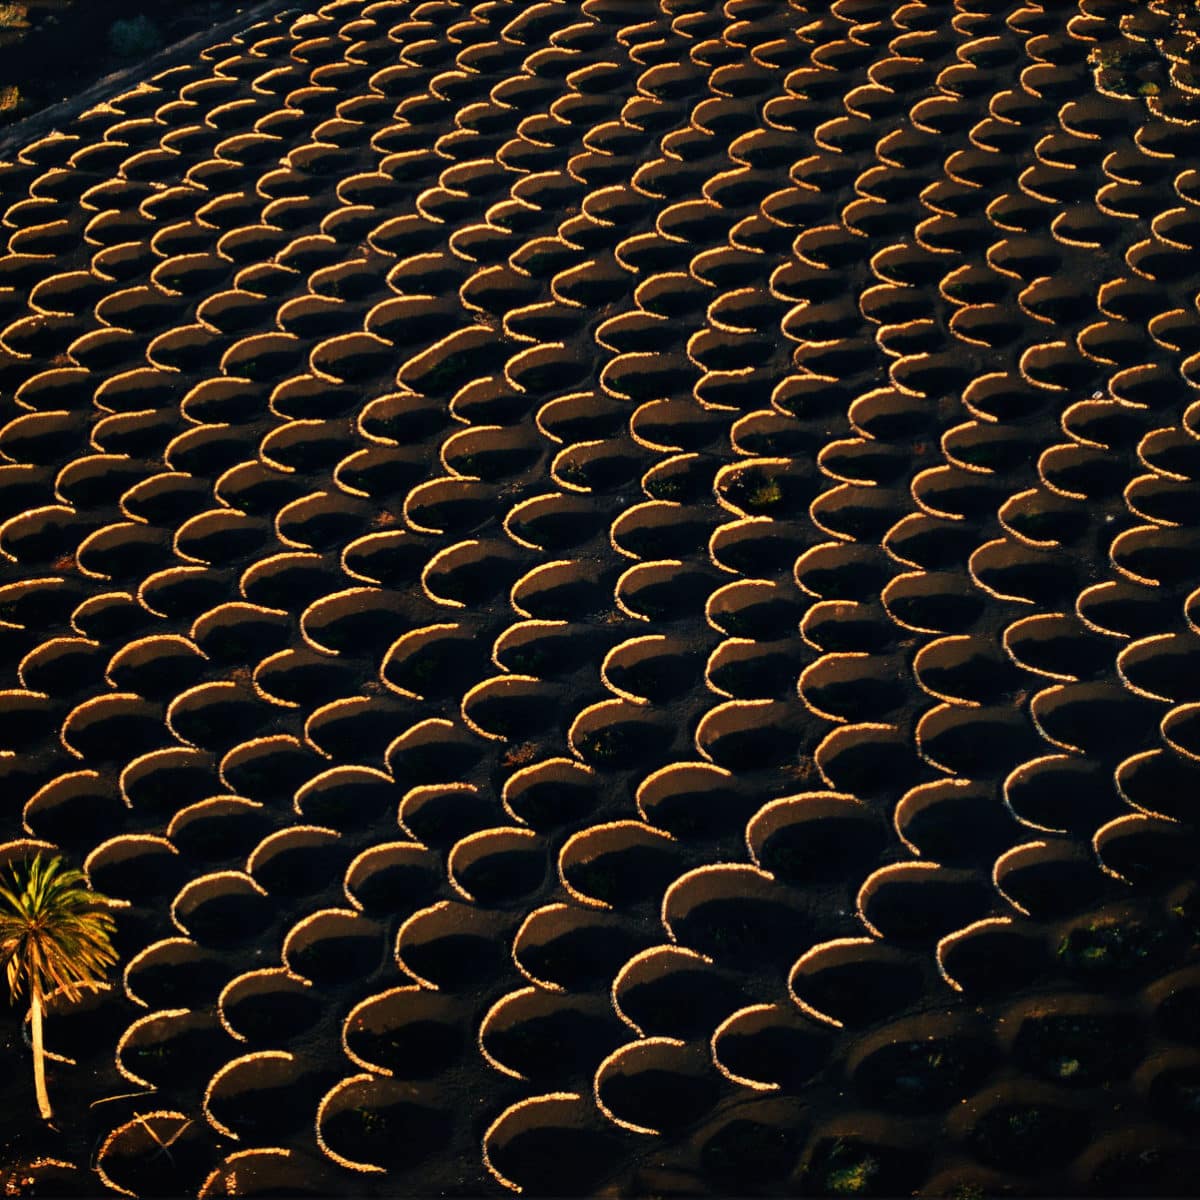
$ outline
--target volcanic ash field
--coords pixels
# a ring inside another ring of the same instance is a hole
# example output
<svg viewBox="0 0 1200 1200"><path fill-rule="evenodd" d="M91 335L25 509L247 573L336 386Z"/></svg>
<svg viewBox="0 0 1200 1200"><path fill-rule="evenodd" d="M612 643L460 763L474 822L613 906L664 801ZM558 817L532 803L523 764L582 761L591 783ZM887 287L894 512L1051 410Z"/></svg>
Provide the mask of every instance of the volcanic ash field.
<svg viewBox="0 0 1200 1200"><path fill-rule="evenodd" d="M54 846L123 906L111 985L47 1019L59 1133L40 1129L16 1011L2 1052L9 1187L89 1195L851 1194L932 1196L1196 1194L1200 1158L1200 906L1195 819L1200 796L1200 105L1187 61L1198 36L1173 3L828 0L339 1L265 20L15 151L0 172L6 252L0 258L1 860Z"/></svg>

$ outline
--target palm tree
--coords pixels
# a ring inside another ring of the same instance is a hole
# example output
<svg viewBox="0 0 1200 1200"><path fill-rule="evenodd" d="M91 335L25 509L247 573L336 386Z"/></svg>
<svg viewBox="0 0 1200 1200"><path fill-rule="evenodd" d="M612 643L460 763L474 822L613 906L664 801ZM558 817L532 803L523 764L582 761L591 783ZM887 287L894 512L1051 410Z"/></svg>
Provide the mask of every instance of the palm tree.
<svg viewBox="0 0 1200 1200"><path fill-rule="evenodd" d="M27 863L11 868L9 885L0 884L0 963L4 963L12 1001L16 1003L28 986L36 1094L42 1119L50 1120L52 1112L46 1089L42 1023L45 998L58 990L70 1001L78 1001L82 988L98 985L106 968L118 960L110 940L116 924L105 906L105 898L92 891L83 872L66 866L58 855L46 861L40 853Z"/></svg>

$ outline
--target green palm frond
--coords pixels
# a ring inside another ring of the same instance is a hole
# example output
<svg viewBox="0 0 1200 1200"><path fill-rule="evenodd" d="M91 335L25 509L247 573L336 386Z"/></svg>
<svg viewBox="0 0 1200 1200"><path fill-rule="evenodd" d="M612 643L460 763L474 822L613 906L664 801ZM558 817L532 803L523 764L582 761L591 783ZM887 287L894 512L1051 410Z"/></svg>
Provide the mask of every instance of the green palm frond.
<svg viewBox="0 0 1200 1200"><path fill-rule="evenodd" d="M92 891L83 872L66 866L60 857L45 859L40 853L20 869L11 869L9 882L0 884L0 962L4 963L11 997L15 1002L29 986L35 986L42 995L61 990L69 1000L78 1000L81 988L95 985L118 959L110 941L115 930L114 919L104 906L104 898Z"/></svg>

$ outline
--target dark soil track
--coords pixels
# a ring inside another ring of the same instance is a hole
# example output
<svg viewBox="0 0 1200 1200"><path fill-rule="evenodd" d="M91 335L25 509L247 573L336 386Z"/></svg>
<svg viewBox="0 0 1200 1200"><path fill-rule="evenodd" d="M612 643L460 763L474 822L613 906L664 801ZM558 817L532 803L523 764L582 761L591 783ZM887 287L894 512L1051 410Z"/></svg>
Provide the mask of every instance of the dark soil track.
<svg viewBox="0 0 1200 1200"><path fill-rule="evenodd" d="M47 1020L60 1132L36 1129L18 1026L0 1040L10 1186L43 1194L286 1195L1185 1195L1200 1176L1200 889L1195 874L1200 763L1200 165L1181 21L1163 4L725 0L335 1L312 13L268 19L95 106L0 164L0 451L1 859L57 846L119 903L122 970L105 990Z"/></svg>

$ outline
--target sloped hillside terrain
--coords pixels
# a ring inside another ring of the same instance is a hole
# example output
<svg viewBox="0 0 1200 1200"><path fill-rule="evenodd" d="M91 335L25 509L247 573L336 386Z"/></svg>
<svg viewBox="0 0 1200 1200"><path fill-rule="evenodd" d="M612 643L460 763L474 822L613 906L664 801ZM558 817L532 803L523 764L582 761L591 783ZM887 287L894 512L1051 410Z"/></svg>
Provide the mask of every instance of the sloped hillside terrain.
<svg viewBox="0 0 1200 1200"><path fill-rule="evenodd" d="M1 859L57 847L119 903L121 970L81 1006L54 1005L46 1027L61 1134L28 1134L7 1187L43 1194L230 1195L1194 1195L1200 1161L1200 906L1195 819L1200 788L1200 182L1188 12L1164 1L492 0L336 0L313 12L268 20L86 113L0 167L5 251L0 259ZM24 1082L30 1063L14 1034L3 1073Z"/></svg>
<svg viewBox="0 0 1200 1200"><path fill-rule="evenodd" d="M191 58L211 44L287 7L284 0L139 0L0 0L0 156L36 138L12 127L31 119L44 120L52 109L54 129L86 107L142 80L145 76Z"/></svg>

